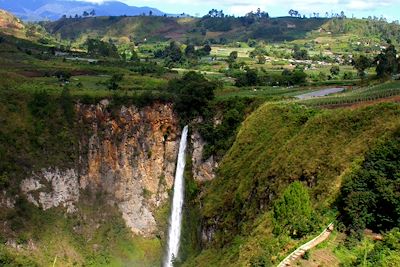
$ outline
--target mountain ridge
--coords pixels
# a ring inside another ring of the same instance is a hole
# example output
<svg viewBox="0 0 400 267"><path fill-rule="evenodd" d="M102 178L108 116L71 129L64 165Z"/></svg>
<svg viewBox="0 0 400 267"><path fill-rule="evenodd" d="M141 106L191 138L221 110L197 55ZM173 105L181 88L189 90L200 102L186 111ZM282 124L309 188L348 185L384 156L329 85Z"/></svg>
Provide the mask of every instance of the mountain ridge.
<svg viewBox="0 0 400 267"><path fill-rule="evenodd" d="M167 14L155 8L145 6L141 7L131 6L118 1L112 1L99 4L91 3L83 1L74 1L58 0L54 1L48 0L31 0L23 3L6 0L0 0L0 8L12 13L16 16L23 20L28 21L55 20L60 19L63 15L70 16L81 16L85 12L95 11L98 16L119 16L123 15L132 16L150 13L155 16L161 16Z"/></svg>

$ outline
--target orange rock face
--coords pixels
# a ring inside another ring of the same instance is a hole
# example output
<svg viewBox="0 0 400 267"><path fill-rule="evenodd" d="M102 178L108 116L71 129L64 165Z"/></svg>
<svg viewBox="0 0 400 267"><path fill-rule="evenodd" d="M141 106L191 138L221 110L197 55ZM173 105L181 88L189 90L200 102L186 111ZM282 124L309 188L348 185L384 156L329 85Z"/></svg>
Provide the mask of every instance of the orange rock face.
<svg viewBox="0 0 400 267"><path fill-rule="evenodd" d="M168 200L168 192L172 187L179 142L178 137L178 121L171 104L156 104L140 109L132 106L128 107L123 107L119 110L111 112L108 107L108 103L106 99L97 105L79 105L77 109L82 130L88 134L82 134L80 167L81 171L79 184L82 189L100 190L106 192L110 201L118 206L126 223L134 233L146 236L154 235L156 229L156 224L153 213L155 209Z"/></svg>

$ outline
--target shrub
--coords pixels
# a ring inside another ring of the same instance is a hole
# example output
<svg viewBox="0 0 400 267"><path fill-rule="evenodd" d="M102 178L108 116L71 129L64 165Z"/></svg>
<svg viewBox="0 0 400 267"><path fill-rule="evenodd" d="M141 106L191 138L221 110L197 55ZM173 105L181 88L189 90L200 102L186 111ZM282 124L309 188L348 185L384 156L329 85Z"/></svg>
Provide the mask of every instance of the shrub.
<svg viewBox="0 0 400 267"><path fill-rule="evenodd" d="M313 213L310 197L307 188L300 182L296 181L289 185L287 189L283 193L283 194L275 203L273 207L273 214L274 234L280 234L285 232L294 237L301 237L303 236L312 230L311 221Z"/></svg>
<svg viewBox="0 0 400 267"><path fill-rule="evenodd" d="M111 78L106 82L106 85L109 90L114 90L114 91L119 89L120 88L119 84L123 79L124 74L113 74Z"/></svg>
<svg viewBox="0 0 400 267"><path fill-rule="evenodd" d="M345 224L351 229L358 231L367 227L377 231L390 229L398 225L400 221L400 191L398 190L400 181L400 135L397 138L378 147L369 153L360 167L354 170L346 179L343 185L341 194L340 207Z"/></svg>
<svg viewBox="0 0 400 267"><path fill-rule="evenodd" d="M55 72L54 76L57 77L60 82L66 82L70 80L71 76L72 76L70 72L59 70Z"/></svg>

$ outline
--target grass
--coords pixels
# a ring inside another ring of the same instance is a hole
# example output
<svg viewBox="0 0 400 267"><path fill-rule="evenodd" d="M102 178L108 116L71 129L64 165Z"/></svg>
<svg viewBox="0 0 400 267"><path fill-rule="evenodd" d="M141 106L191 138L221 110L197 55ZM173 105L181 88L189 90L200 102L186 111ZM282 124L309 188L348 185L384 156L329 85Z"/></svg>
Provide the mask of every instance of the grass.
<svg viewBox="0 0 400 267"><path fill-rule="evenodd" d="M254 24L245 31L208 32L204 38L198 26L199 19L193 18L182 19L155 17L100 17L50 22L45 27L54 28L62 35L77 40L72 44L77 48L89 37L100 37L107 41L110 37L118 44L130 42L132 36L139 45L138 49L142 58L152 57L154 51L168 44L167 39L204 41L207 36L215 38L223 37L233 42L228 45L212 45L211 56L217 56L216 62L204 57L197 65L186 64L174 72L141 75L130 70L134 67L130 63L104 59L98 64L65 61L49 54L49 47L10 37L0 43L0 64L7 67L0 70L0 109L2 127L0 131L0 166L3 173L15 186L25 173L15 172L20 166L29 171L49 166L66 166L78 158L73 148L77 143L75 128L70 126L59 101L63 88L68 87L74 100L93 103L103 98L120 98L116 105L131 103L129 99L145 93L162 93L168 81L192 69L204 72L208 78L223 82L224 87L216 92L218 102L238 98L272 102L257 109L241 126L234 144L222 159L217 178L204 186L199 200L192 194L185 215L188 220L184 226L185 266L239 266L276 264L299 245L310 239L336 215L332 207L344 172L380 139L384 138L399 126L398 118L400 113L398 104L386 104L354 110L320 110L313 107L361 102L399 94L399 81L349 90L339 95L290 103L294 96L317 90L319 86L350 85L356 81L344 81L337 77L333 80L313 82L310 87L285 88L264 86L241 88L233 87L234 79L224 76L227 65L226 59L232 51L238 51L238 60L253 68L265 68L270 72L281 72L285 68L293 68L289 61L294 43L306 46L312 56L323 54L332 56L363 52L380 42L377 33L370 33L371 45L355 46L356 41L363 41L360 33L369 30L364 27L356 34L354 29L340 30L342 24L321 19L303 20L295 18L281 18ZM40 211L33 207L14 238L24 246L20 252L9 247L0 246L0 255L7 254L21 262L31 259L41 266L51 266L56 256L58 266L88 265L93 266L159 266L162 256L163 240L156 238L147 239L131 235L115 208L100 204L95 200L96 206L83 202L77 215L65 216L60 210ZM284 188L295 179L309 186L315 213L316 229L299 239L290 238L290 233L273 235L271 207ZM260 37L273 41L298 38L292 42L263 44L270 55L267 64L257 64L248 54L254 49L236 41ZM161 233L167 228L168 204L157 210L156 219ZM114 73L125 74L116 93L107 89L105 84ZM200 224L214 234L214 243L206 243L202 252L200 247L201 231L197 228ZM46 90L49 95L44 104L40 100L34 116L31 103L36 93ZM73 73L69 85L61 83L53 74L57 69ZM335 252L342 262L351 262L354 256L342 247ZM330 66L317 66L306 73L314 76L322 72L329 74ZM274 22L281 32L272 35L264 30ZM200 189L193 181L187 180L187 187L192 193ZM28 249L27 240L33 240L37 251ZM326 27L332 34L318 32L318 27ZM341 72L353 71L351 66L341 66ZM346 21L342 25L352 27L359 22ZM296 24L297 30L288 30L288 22ZM3 221L9 215L0 212ZM223 134L218 139L231 139ZM164 41L153 45L152 40ZM227 122L227 128L235 128Z"/></svg>
<svg viewBox="0 0 400 267"><path fill-rule="evenodd" d="M113 208L105 204L91 205L82 201L76 214L66 216L62 210L54 209L47 211L42 211L30 205L28 214L23 215L28 217L19 233L24 239L20 239L21 249L16 250L9 247L3 248L17 262L24 257L28 258L39 266L51 266L56 257L56 266L149 266L159 266L162 253L161 243L157 238L149 239L132 235L125 225L119 213ZM34 249L29 249L28 240L34 244Z"/></svg>
<svg viewBox="0 0 400 267"><path fill-rule="evenodd" d="M342 176L354 161L363 156L378 140L383 139L400 127L398 119L400 113L399 104L383 104L351 110L346 109L318 111L293 104L265 104L249 116L240 129L233 146L226 154L219 166L218 178L208 184L202 196L202 208L201 212L204 229L214 229L214 240L209 249L190 259L185 266L243 266L255 261L263 261L267 264L275 264L299 244L299 240L293 240L285 235L280 236L272 235L270 209L276 198L291 181L299 180L308 185L316 215L315 220L320 227L325 227L334 217L334 212L331 208L339 190ZM314 237L314 232L304 239Z"/></svg>

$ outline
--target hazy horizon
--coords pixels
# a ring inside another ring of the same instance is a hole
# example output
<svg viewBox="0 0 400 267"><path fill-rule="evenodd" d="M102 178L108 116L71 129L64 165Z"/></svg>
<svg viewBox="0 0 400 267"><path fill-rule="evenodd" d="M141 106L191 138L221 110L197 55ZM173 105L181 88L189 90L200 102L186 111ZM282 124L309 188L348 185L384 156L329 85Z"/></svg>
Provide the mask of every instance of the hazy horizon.
<svg viewBox="0 0 400 267"><path fill-rule="evenodd" d="M399 20L400 16L395 7L400 4L400 0L384 0L380 1L374 0L329 0L325 1L313 0L293 1L283 0L279 1L275 0L263 0L255 2L243 0L223 0L218 2L207 0L190 0L192 1L184 0L179 1L175 0L166 0L164 1L150 0L139 1L135 0L120 0L120 1L133 6L147 6L159 9L164 12L174 14L186 13L195 16L201 16L207 13L210 9L214 8L220 10L224 10L224 13L238 16L243 15L251 11L255 11L259 8L264 11L268 12L272 17L283 16L287 16L290 9L293 9L308 17L314 13L318 13L324 17L327 11L330 14L344 12L347 17L353 17L361 18L370 16L383 17L390 21ZM103 0L82 0L88 2L97 3L106 2Z"/></svg>

